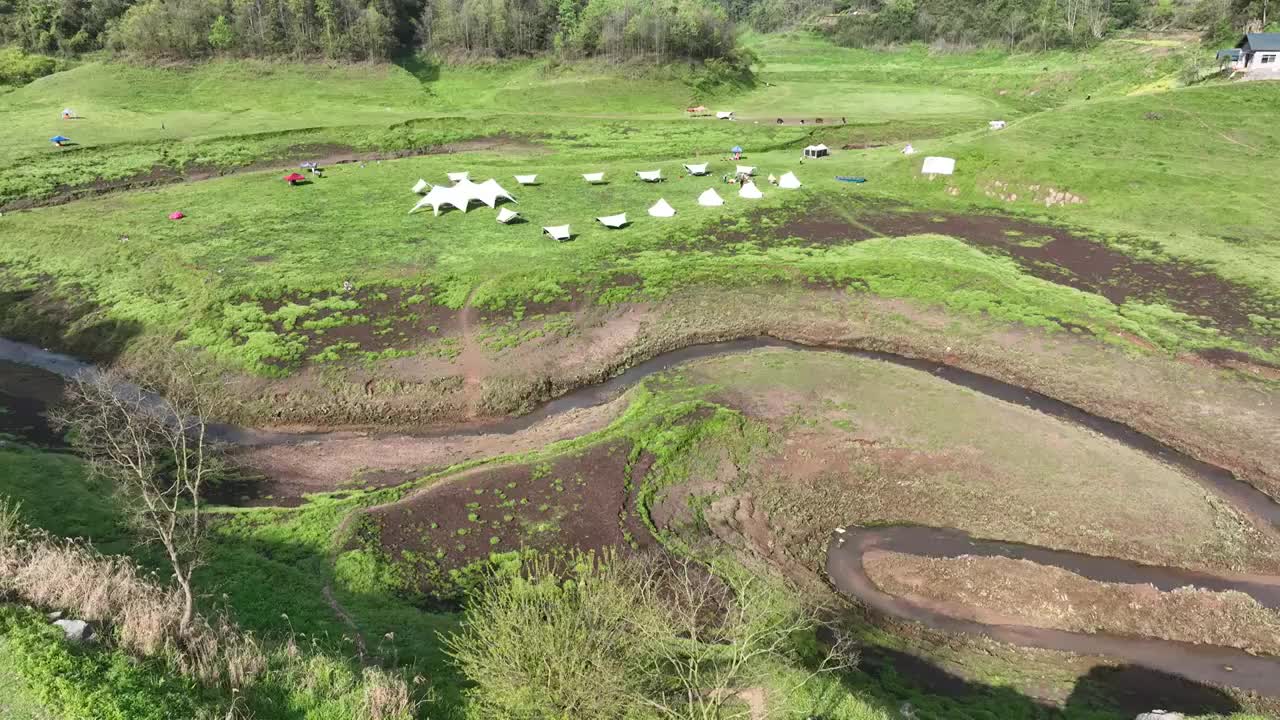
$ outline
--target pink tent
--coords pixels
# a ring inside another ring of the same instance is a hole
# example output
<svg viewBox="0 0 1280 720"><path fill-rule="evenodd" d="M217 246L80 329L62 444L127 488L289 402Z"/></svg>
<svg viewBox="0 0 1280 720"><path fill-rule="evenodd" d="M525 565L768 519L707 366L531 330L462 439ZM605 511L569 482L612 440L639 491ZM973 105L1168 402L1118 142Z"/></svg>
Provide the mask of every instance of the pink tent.
<svg viewBox="0 0 1280 720"><path fill-rule="evenodd" d="M184 218L186 216L180 211L176 211L167 216L172 220L179 220Z"/></svg>

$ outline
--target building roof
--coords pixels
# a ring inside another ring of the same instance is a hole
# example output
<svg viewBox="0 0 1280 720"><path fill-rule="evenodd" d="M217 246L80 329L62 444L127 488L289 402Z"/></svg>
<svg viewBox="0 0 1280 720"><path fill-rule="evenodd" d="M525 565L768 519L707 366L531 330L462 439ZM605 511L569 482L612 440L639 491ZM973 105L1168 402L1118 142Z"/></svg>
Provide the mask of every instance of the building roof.
<svg viewBox="0 0 1280 720"><path fill-rule="evenodd" d="M1280 33L1247 33L1235 47L1245 50L1246 52L1267 51L1280 51Z"/></svg>

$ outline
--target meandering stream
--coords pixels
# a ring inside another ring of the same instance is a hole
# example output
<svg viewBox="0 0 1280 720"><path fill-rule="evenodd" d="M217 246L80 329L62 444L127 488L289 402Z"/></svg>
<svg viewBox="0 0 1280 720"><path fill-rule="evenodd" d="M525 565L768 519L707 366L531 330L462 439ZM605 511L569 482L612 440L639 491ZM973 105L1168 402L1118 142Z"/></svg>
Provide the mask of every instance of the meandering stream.
<svg viewBox="0 0 1280 720"><path fill-rule="evenodd" d="M991 625L933 611L881 591L868 577L862 565L863 554L874 549L891 550L935 557L953 557L965 554L1020 558L1059 567L1102 582L1150 583L1165 591L1188 585L1209 590L1235 590L1249 594L1266 607L1280 610L1280 577L1218 574L1155 566L1013 543L973 539L958 529L891 526L887 528L852 528L842 535L833 535L827 558L827 572L835 588L881 612L922 623L939 630L979 634L1016 645L1114 657L1195 680L1280 696L1280 658L1255 656L1237 649L1146 638L1080 633L1014 625ZM1027 407L1091 430L1179 468L1272 532L1280 526L1280 504L1220 467L1199 461L1131 428L1035 392L948 365L886 353L831 347L815 347L764 337L695 346L669 352L635 365L605 382L576 389L522 416L460 427L431 429L412 434L425 439L465 435L516 433L560 413L604 403L646 378L690 361L773 347L808 352L835 352L891 363L921 371L994 398ZM80 360L22 343L0 339L0 360L36 367L69 378L95 369ZM221 424L212 430L221 441L242 445L263 446L316 442L341 432L281 433Z"/></svg>

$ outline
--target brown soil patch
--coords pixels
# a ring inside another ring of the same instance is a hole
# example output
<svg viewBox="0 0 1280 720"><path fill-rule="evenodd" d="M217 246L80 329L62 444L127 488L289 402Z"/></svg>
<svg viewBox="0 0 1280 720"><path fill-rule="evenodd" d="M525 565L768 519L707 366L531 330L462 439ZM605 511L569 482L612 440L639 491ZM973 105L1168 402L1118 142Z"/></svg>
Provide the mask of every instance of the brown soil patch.
<svg viewBox="0 0 1280 720"><path fill-rule="evenodd" d="M379 540L382 550L390 557L413 567L421 591L431 594L446 593L450 571L488 560L490 553L532 549L553 555L566 551L598 552L608 548L637 549L654 544L641 523L631 521L628 467L629 441L616 441L595 446L542 463L479 468L439 484L399 502L371 510L367 516L380 527Z"/></svg>
<svg viewBox="0 0 1280 720"><path fill-rule="evenodd" d="M868 575L883 591L950 614L989 624L1024 625L1080 632L1138 636L1238 648L1255 653L1280 654L1280 613L1266 608L1244 592L1211 592L1188 586L1164 593L1152 585L1097 582L1059 568L1008 558L966 556L944 559L924 557L875 549L862 557Z"/></svg>
<svg viewBox="0 0 1280 720"><path fill-rule="evenodd" d="M274 333L305 342L306 349L299 361L304 362L314 359L334 346L343 346L341 352L378 352L386 350L414 348L431 339L445 339L460 328L459 312L430 302L435 292L430 286L412 287L362 287L350 292L333 292L310 295L294 294L259 302L267 314L275 314L290 304L306 307L337 299L356 302L357 307L341 310L323 307L295 319L277 318L271 321ZM240 302L251 300L243 297Z"/></svg>
<svg viewBox="0 0 1280 720"><path fill-rule="evenodd" d="M1257 378L1280 381L1280 366L1274 365L1257 360L1241 352L1224 349L1211 349L1199 352L1198 356L1213 365L1238 371Z"/></svg>
<svg viewBox="0 0 1280 720"><path fill-rule="evenodd" d="M1251 326L1249 314L1274 315L1274 300L1261 296L1257 291L1219 277L1208 267L1174 259L1154 260L1137 259L1095 240L1060 227L1040 224L1012 217L993 215L931 215L920 213L870 215L860 221L887 237L932 233L946 235L986 248L997 249L1017 260L1029 273L1059 284L1102 295L1118 305L1132 299L1166 302L1176 310L1207 318L1224 331L1247 332Z"/></svg>

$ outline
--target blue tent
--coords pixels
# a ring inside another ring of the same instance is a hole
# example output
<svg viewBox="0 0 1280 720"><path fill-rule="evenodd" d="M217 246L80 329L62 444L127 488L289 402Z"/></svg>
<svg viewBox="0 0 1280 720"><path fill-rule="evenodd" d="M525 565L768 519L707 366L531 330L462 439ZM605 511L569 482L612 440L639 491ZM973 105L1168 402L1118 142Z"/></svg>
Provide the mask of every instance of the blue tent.
<svg viewBox="0 0 1280 720"><path fill-rule="evenodd" d="M57 135L49 139L51 143L58 144L70 141L70 138L61 135Z"/></svg>
<svg viewBox="0 0 1280 720"><path fill-rule="evenodd" d="M740 146L734 146L731 150L731 152L736 153L742 153L744 149Z"/></svg>

